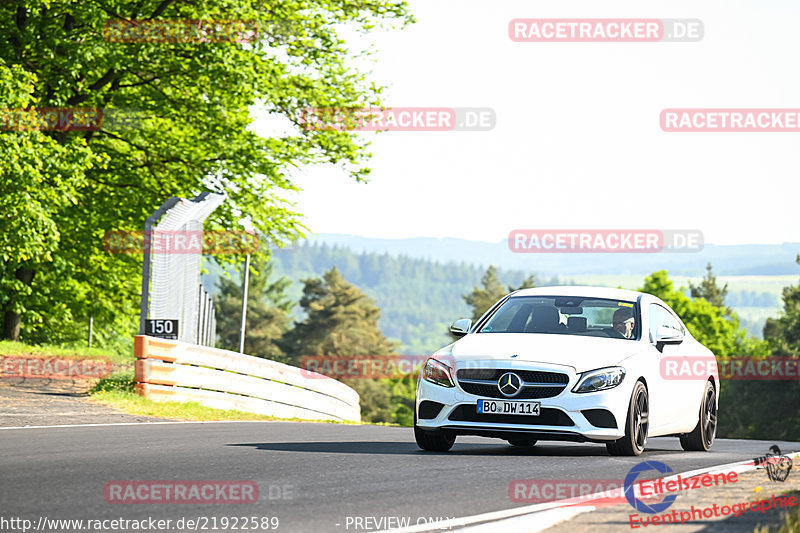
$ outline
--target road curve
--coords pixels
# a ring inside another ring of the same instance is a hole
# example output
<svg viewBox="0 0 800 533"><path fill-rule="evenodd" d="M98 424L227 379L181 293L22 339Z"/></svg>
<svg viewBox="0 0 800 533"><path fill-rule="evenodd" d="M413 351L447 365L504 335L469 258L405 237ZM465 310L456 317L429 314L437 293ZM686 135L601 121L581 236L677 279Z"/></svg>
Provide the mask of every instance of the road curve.
<svg viewBox="0 0 800 533"><path fill-rule="evenodd" d="M800 450L799 443L734 440L717 440L710 453L681 452L677 437L651 439L647 450L641 458L610 457L602 444L543 443L530 450L515 449L500 441L475 437L460 437L451 453L435 454L418 451L409 428L308 423L244 422L240 423L175 423L9 429L0 429L0 499L3 517L66 519L170 519L206 517L278 517L281 531L363 531L387 526L387 522L365 522L363 517L406 517L413 524L421 520L466 516L520 506L508 499L508 483L516 479L622 479L633 465L645 459L662 461L678 473L762 456L773 443L788 451ZM259 487L259 501L251 504L107 504L103 488L111 480L253 480Z"/></svg>

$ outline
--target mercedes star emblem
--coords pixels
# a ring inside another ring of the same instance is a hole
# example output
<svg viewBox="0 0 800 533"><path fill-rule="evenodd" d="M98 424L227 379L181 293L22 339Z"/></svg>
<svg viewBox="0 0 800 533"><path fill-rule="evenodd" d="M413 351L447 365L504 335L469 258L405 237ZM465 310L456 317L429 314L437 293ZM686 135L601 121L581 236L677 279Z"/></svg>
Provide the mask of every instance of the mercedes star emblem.
<svg viewBox="0 0 800 533"><path fill-rule="evenodd" d="M522 385L522 379L516 374L512 372L507 372L500 377L498 381L498 389L504 396L509 397L517 395L521 389Z"/></svg>

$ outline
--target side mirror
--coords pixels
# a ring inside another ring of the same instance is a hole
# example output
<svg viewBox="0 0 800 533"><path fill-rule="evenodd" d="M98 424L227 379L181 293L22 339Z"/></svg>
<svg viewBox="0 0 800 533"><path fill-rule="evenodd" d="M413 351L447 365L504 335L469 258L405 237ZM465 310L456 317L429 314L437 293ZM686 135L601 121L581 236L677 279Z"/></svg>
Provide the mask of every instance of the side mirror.
<svg viewBox="0 0 800 533"><path fill-rule="evenodd" d="M466 335L471 327L472 323L471 319L459 319L453 323L450 327L450 332L456 337L462 337Z"/></svg>
<svg viewBox="0 0 800 533"><path fill-rule="evenodd" d="M657 327L655 334L655 340L657 350L662 350L664 345L669 344L678 344L682 343L684 339L684 335L681 331L664 326Z"/></svg>

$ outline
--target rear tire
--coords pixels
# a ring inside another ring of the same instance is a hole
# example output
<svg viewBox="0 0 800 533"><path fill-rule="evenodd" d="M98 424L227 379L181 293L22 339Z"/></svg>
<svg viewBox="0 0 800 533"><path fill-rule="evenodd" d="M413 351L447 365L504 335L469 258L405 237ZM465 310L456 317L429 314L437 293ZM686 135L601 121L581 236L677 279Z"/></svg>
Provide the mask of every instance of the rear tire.
<svg viewBox="0 0 800 533"><path fill-rule="evenodd" d="M513 439L508 439L507 441L511 446L518 447L534 447L538 440L534 439L515 438Z"/></svg>
<svg viewBox="0 0 800 533"><path fill-rule="evenodd" d="M646 445L649 422L649 402L647 390L642 381L637 381L632 394L625 426L625 437L606 444L609 454L615 456L640 456Z"/></svg>
<svg viewBox="0 0 800 533"><path fill-rule="evenodd" d="M686 451L708 451L713 443L716 434L717 420L716 391L711 381L706 383L700 407L698 424L692 432L686 435L680 437L681 448Z"/></svg>
<svg viewBox="0 0 800 533"><path fill-rule="evenodd" d="M415 411L414 422L414 435L417 444L422 450L436 452L446 452L450 450L455 443L456 437L454 434L441 430L428 431L420 429L417 425L416 413Z"/></svg>

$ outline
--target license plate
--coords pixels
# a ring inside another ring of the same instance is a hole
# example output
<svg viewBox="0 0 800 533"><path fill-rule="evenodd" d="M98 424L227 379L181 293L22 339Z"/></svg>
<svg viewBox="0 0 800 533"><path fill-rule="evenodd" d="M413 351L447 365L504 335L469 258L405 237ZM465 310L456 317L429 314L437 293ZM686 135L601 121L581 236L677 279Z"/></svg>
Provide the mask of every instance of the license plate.
<svg viewBox="0 0 800 533"><path fill-rule="evenodd" d="M540 416L540 402L518 401L488 400L480 399L477 403L477 413L482 414L511 414L531 416Z"/></svg>

